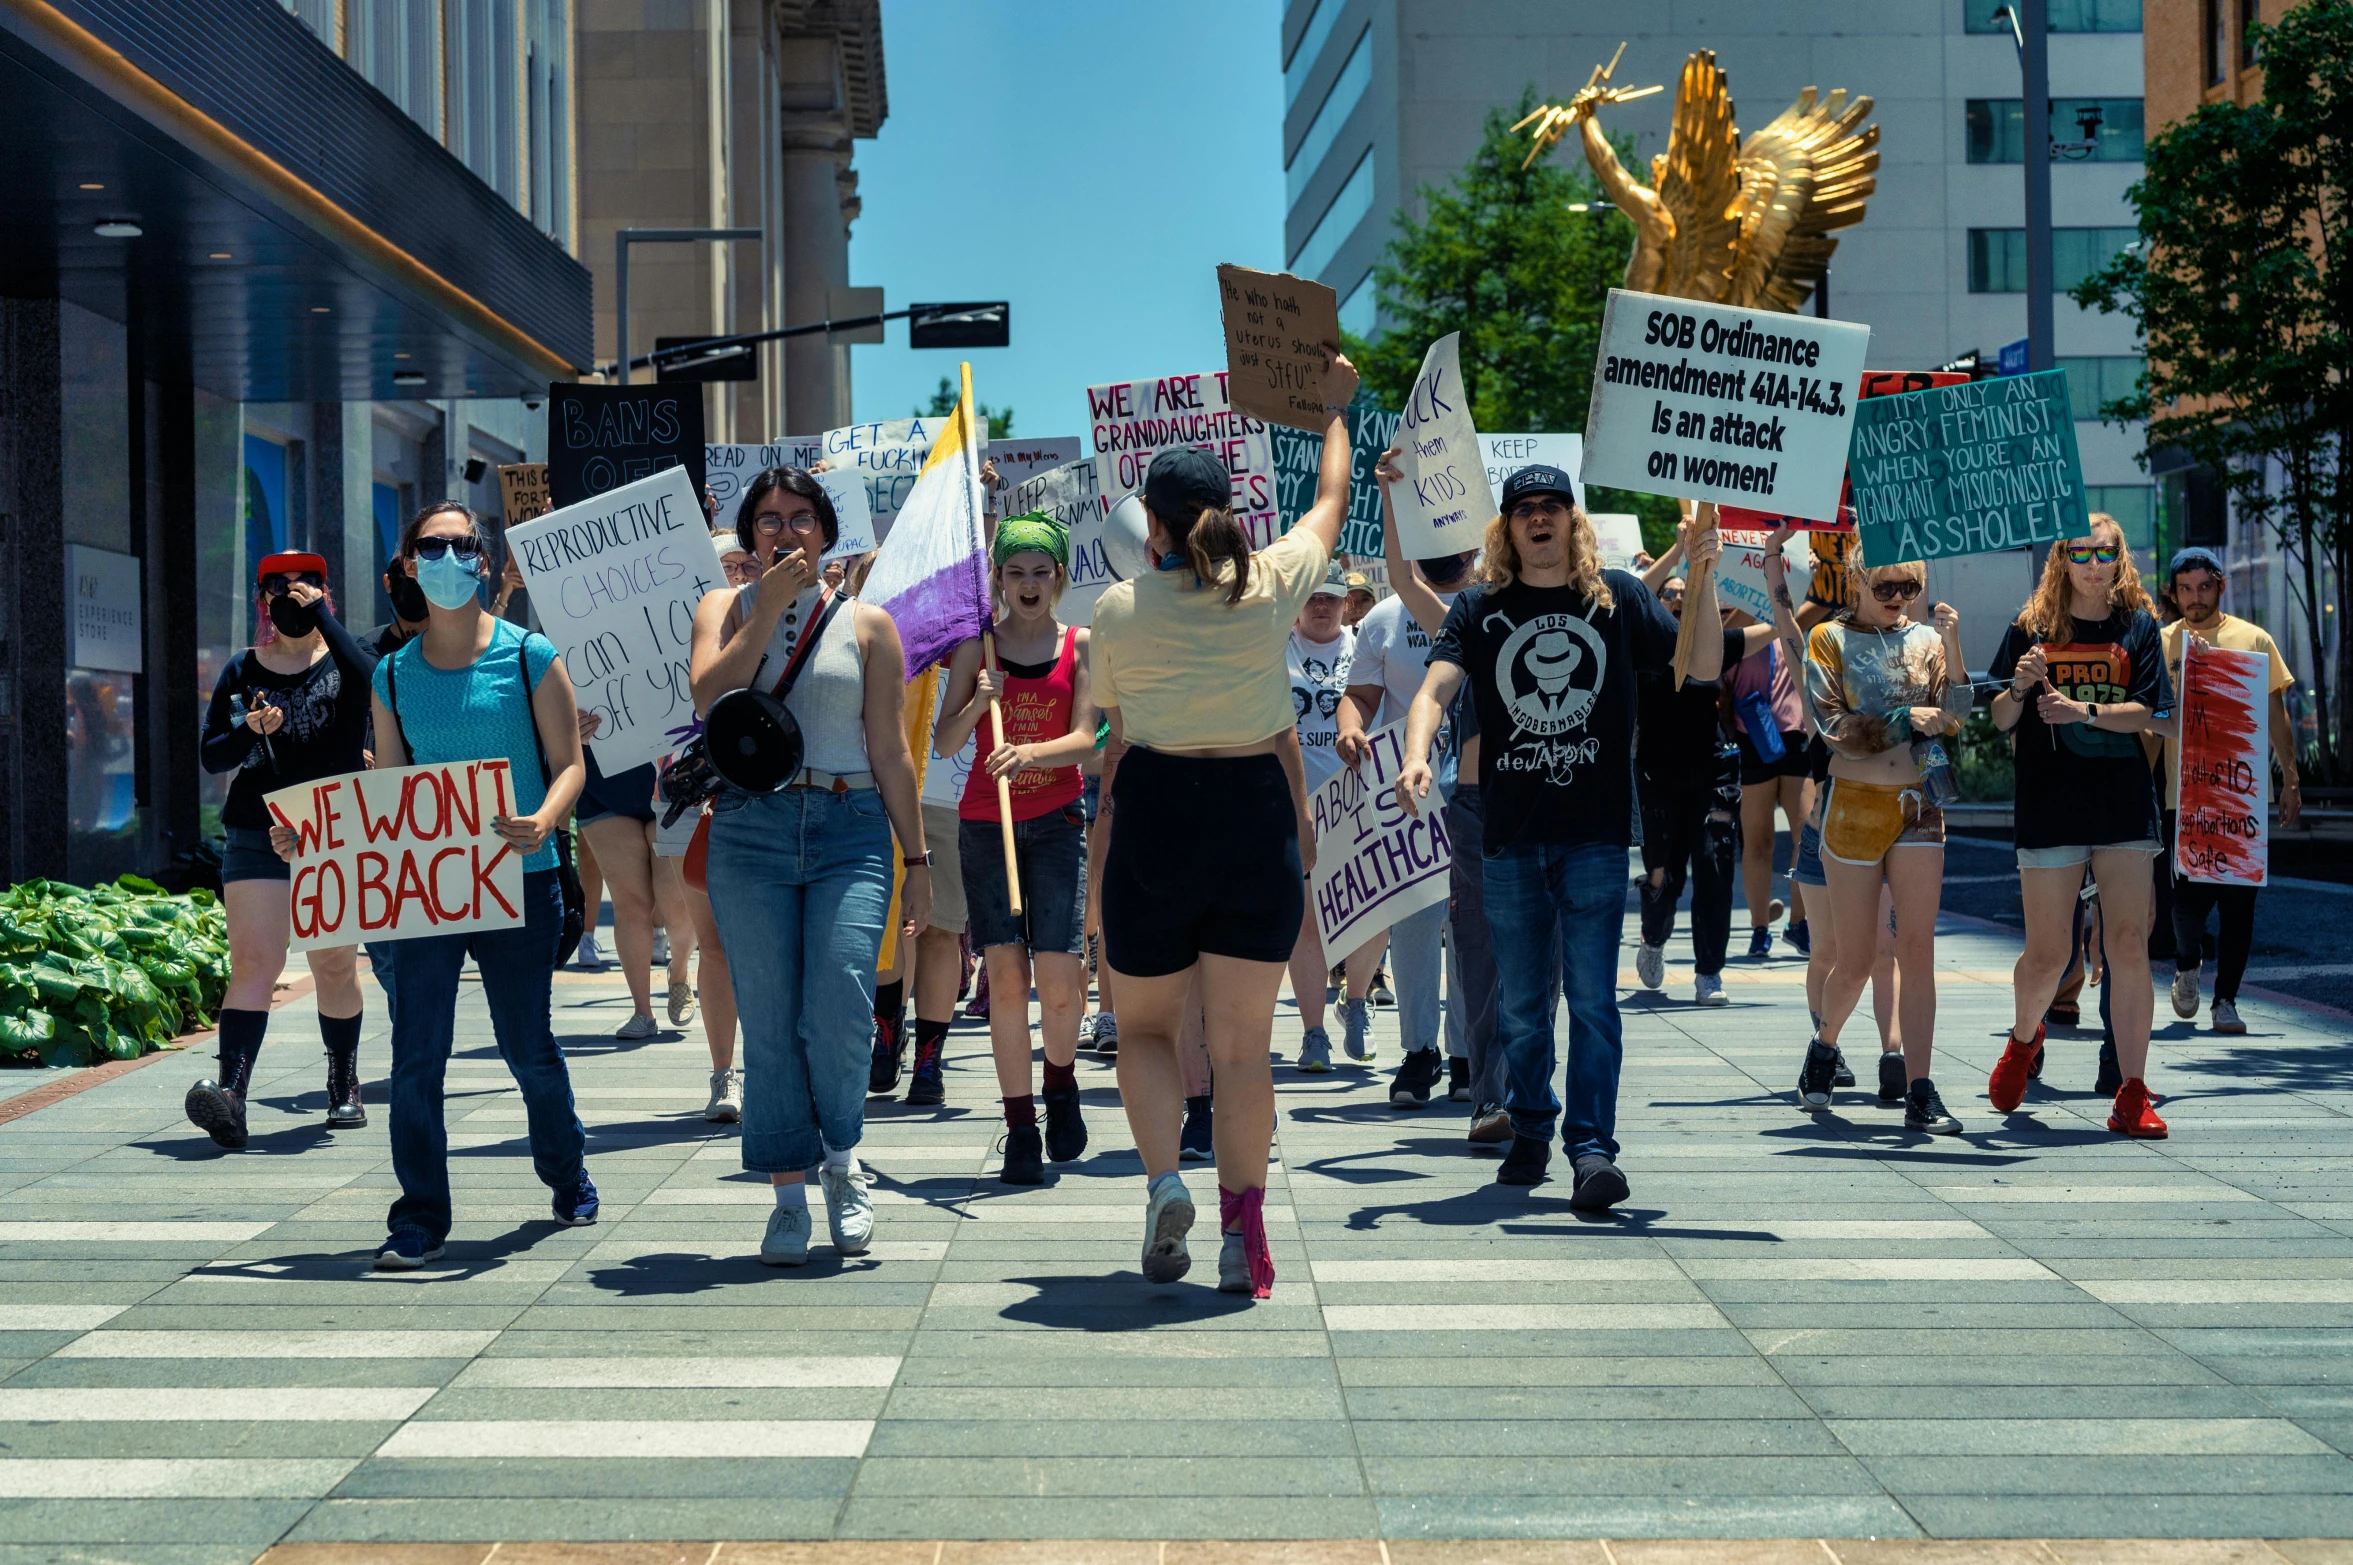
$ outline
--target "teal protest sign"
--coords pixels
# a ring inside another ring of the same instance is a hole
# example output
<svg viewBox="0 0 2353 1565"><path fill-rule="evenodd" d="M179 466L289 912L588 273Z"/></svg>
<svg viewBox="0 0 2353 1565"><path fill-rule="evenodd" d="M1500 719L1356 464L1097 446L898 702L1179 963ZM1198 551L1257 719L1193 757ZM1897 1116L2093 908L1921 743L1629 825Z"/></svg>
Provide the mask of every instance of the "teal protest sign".
<svg viewBox="0 0 2353 1565"><path fill-rule="evenodd" d="M2012 549L2086 535L2088 516L2065 370L2051 370L1859 401L1847 463L1864 562L1875 565Z"/></svg>
<svg viewBox="0 0 2353 1565"><path fill-rule="evenodd" d="M1382 453L1394 442L1400 416L1357 402L1349 408L1352 466L1349 512L1343 523L1338 552L1361 557L1379 557L1383 552L1380 498L1374 470ZM1269 424L1277 482L1277 504L1286 533L1315 501L1323 442L1321 433Z"/></svg>

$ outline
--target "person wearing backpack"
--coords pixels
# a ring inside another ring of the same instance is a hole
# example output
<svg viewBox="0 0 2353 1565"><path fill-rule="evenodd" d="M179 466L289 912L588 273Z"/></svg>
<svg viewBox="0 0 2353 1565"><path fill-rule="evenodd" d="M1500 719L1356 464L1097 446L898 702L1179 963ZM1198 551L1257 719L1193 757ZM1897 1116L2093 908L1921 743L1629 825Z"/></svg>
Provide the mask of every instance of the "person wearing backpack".
<svg viewBox="0 0 2353 1565"><path fill-rule="evenodd" d="M424 507L401 531L400 562L430 604L425 630L378 664L373 680L377 768L501 758L509 763L516 813L495 818L496 833L523 858L523 926L408 938L395 965L389 1138L400 1195L388 1212L388 1238L374 1258L378 1271L411 1271L440 1258L453 1217L442 1100L461 969L470 953L478 968L498 1047L523 1095L535 1172L553 1193L553 1218L568 1227L594 1223L600 1203L584 1164L585 1134L576 1113L568 1071L550 1025L552 979L575 907L568 907L558 829L578 798L584 777L573 685L552 642L485 611L481 588L494 550L483 522L466 506L445 501ZM271 834L281 856L292 857L294 833L279 826Z"/></svg>

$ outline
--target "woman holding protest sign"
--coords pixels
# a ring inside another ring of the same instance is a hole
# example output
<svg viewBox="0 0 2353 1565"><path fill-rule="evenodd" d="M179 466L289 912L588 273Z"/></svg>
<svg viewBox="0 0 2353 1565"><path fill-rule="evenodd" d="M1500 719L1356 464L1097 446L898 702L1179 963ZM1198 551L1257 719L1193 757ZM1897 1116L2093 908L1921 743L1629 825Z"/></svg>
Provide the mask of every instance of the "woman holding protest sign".
<svg viewBox="0 0 2353 1565"><path fill-rule="evenodd" d="M2015 1025L1987 1086L1990 1100L2004 1114L2017 1108L2043 1060L2044 1018L2071 957L2073 920L2087 862L2099 887L2108 964L2104 982L2122 1080L2108 1122L2111 1131L2146 1140L2167 1136L2144 1080L2154 999L2147 950L2153 893L2149 859L2161 850L2157 788L2138 736L2173 704L2158 627L2118 523L2095 511L2087 535L2053 545L2040 584L1998 648L1989 673L2004 684L1991 706L1996 727L2015 734L2015 833L2025 919L2025 945L2014 972Z"/></svg>
<svg viewBox="0 0 2353 1565"><path fill-rule="evenodd" d="M834 1247L843 1256L867 1251L873 1222L868 1180L853 1153L863 1134L874 979L893 888L893 834L904 853L903 940L924 924L930 896L929 863L904 720L905 654L889 614L849 598L822 582L821 559L839 535L832 501L814 477L795 467L766 470L747 487L737 514L738 538L763 567L756 582L706 597L696 613L689 670L698 715L709 719L724 696L761 712L782 783L758 794L727 783L711 798L706 885L737 992L745 1063L742 1156L745 1169L768 1175L776 1199L759 1252L767 1265L804 1265L811 1236L805 1175L818 1167Z"/></svg>
<svg viewBox="0 0 2353 1565"><path fill-rule="evenodd" d="M225 665L210 701L199 755L208 772L235 771L221 814L228 841L222 862L223 897L229 930L232 971L219 1013L219 1076L196 1083L185 1096L185 1115L220 1147L238 1149L247 1143L246 1099L255 1062L267 1029L274 986L286 963L290 938L289 866L270 846L267 793L366 768L368 680L377 660L337 621L325 589L326 561L314 553L277 553L257 564L256 642ZM364 1009L352 946L307 952L328 1061L328 1125L354 1129L367 1124L356 1062Z"/></svg>
<svg viewBox="0 0 2353 1565"><path fill-rule="evenodd" d="M447 502L426 506L401 531L400 557L431 605L425 630L377 666L374 679L375 764L381 768L499 759L507 762L514 813L495 818L496 833L522 860L522 926L407 938L396 961L390 1140L400 1197L390 1209L388 1238L374 1262L378 1270L412 1270L440 1257L452 1218L442 1086L453 1041L459 973L469 953L476 962L499 1049L522 1092L536 1173L552 1191L555 1221L574 1226L595 1222L599 1197L584 1165L584 1133L575 1112L568 1072L550 1025L552 976L568 914L562 881L559 828L578 798L583 773L573 684L551 642L486 612L483 575L494 552L486 524L465 506ZM281 855L292 856L294 833L281 826L272 833Z"/></svg>
<svg viewBox="0 0 2353 1565"><path fill-rule="evenodd" d="M1850 565L1849 608L1815 625L1807 641L1806 690L1813 720L1831 753L1818 849L1836 954L1822 988L1819 1022L1800 1071L1799 1096L1807 1110L1827 1110L1840 1069L1838 1036L1877 966L1883 885L1894 906L1900 1025L1906 1065L1906 1128L1931 1134L1959 1134L1961 1124L1947 1112L1931 1078L1935 1008L1934 937L1944 862L1944 816L1926 778L1925 744L1958 728L1972 704L1959 639L1959 615L1949 604L1934 605L1933 626L1910 619L1907 611L1926 591L1926 566L1920 560L1865 568L1857 557Z"/></svg>
<svg viewBox="0 0 2353 1565"><path fill-rule="evenodd" d="M1286 644L1286 668L1302 757L1304 786L1310 800L1341 768L1339 712L1351 677L1356 632L1343 622L1347 577L1337 564L1330 566L1301 609ZM1330 1071L1330 1041L1324 1026L1327 982L1338 958L1345 981L1342 991L1343 1046L1349 1058L1362 1062L1372 1059L1368 990L1387 941L1379 936L1351 953L1325 953L1312 905L1306 908L1289 966L1290 979L1304 1033L1296 1067L1306 1073Z"/></svg>
<svg viewBox="0 0 2353 1565"><path fill-rule="evenodd" d="M982 760L970 772L959 808L958 846L973 946L981 951L995 998L989 1017L992 1051L1007 1123L1003 1183L1042 1184L1042 1155L1063 1163L1080 1157L1088 1143L1075 1073L1078 1024L1085 1002L1086 843L1080 765L1094 754L1097 721L1086 660L1088 630L1058 624L1053 608L1068 584L1069 534L1054 518L1034 511L1002 520L993 536L991 582L997 606L992 660L978 638L964 642L952 656L934 754L953 758L996 708L1001 727L982 734ZM1034 981L1040 1007L1046 1119L1042 1145L1031 1088L1028 996ZM1011 907L1007 840L1018 866L1021 912ZM1013 824L1009 839L1000 812L1000 779L1005 780Z"/></svg>
<svg viewBox="0 0 2353 1565"><path fill-rule="evenodd" d="M1093 695L1111 720L1104 789L1114 804L1102 902L1105 961L1115 971L1122 1046L1117 1057L1123 1099L1149 1181L1142 1269L1147 1282L1171 1282L1190 1269L1185 1240L1196 1211L1177 1170L1183 1085L1176 1049L1195 967L1199 968L1216 1103L1213 1124L1221 1210L1220 1290L1270 1297L1274 1274L1262 1216L1275 1110L1268 1056L1274 1006L1305 910L1305 872L1314 855L1284 650L1299 611L1325 578L1348 502L1351 451L1345 409L1358 381L1353 365L1327 347L1326 422L1317 497L1290 532L1255 554L1234 515L1231 476L1217 460L1191 447L1160 451L1147 472L1142 495L1152 572L1109 587L1096 605L1093 630ZM1210 859L1185 848L1206 842Z"/></svg>

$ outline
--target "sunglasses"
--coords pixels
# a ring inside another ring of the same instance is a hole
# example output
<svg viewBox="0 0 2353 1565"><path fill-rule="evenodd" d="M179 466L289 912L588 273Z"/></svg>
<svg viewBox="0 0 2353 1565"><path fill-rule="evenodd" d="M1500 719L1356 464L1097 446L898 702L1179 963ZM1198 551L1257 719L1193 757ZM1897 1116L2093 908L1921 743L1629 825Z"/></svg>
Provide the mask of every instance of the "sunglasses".
<svg viewBox="0 0 2353 1565"><path fill-rule="evenodd" d="M453 538L435 537L421 537L414 541L409 552L413 557L428 560L439 560L445 553L454 554L461 562L478 559L482 551L480 541L471 536Z"/></svg>
<svg viewBox="0 0 2353 1565"><path fill-rule="evenodd" d="M2112 546L2079 547L2071 546L2066 551L2068 560L2074 565L2087 565L2096 562L2105 565L2115 563L2119 556L2120 550Z"/></svg>
<svg viewBox="0 0 2353 1565"><path fill-rule="evenodd" d="M286 594L294 584L306 585L324 591L326 584L325 579L320 573L304 572L296 575L274 573L263 578L261 584L264 595L273 597Z"/></svg>
<svg viewBox="0 0 2353 1565"><path fill-rule="evenodd" d="M1923 589L1923 583L1916 579L1905 579L1873 583L1871 589L1873 597L1881 604L1893 604L1900 601L1908 602L1918 597Z"/></svg>
<svg viewBox="0 0 2353 1565"><path fill-rule="evenodd" d="M799 512L789 516L779 516L772 514L762 514L754 519L753 526L756 535L773 538L789 529L797 532L815 529L821 525L815 512Z"/></svg>

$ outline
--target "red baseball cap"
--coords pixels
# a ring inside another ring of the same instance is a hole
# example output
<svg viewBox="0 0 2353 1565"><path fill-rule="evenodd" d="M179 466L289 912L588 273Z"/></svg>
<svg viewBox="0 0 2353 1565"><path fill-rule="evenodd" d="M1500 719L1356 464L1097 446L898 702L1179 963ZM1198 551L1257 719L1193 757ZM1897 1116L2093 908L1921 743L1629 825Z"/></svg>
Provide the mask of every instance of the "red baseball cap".
<svg viewBox="0 0 2353 1565"><path fill-rule="evenodd" d="M273 574L298 575L311 572L325 578L328 563L319 554L304 552L279 552L264 557L255 568L257 585Z"/></svg>

